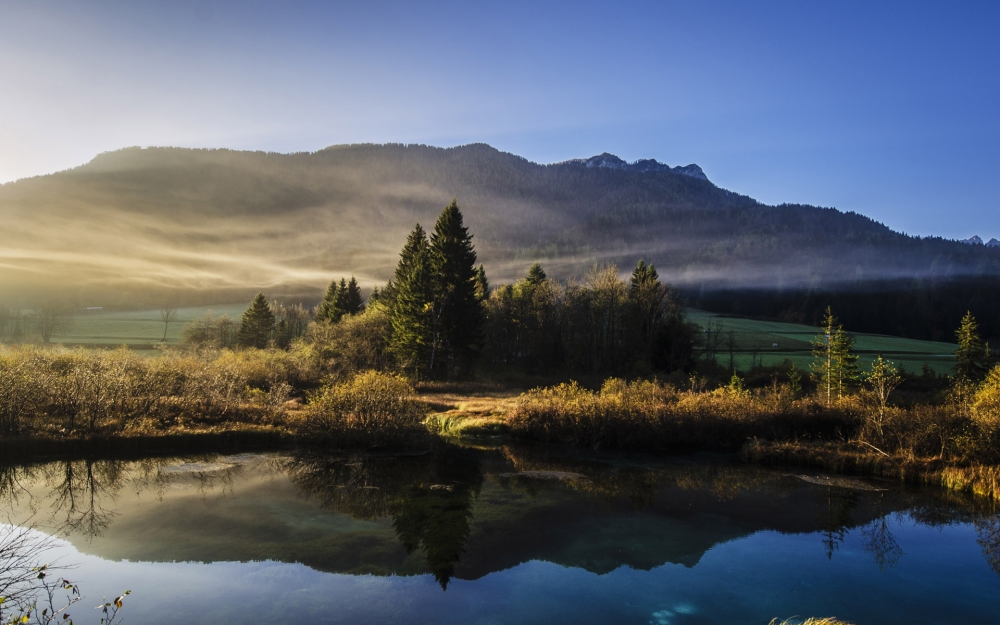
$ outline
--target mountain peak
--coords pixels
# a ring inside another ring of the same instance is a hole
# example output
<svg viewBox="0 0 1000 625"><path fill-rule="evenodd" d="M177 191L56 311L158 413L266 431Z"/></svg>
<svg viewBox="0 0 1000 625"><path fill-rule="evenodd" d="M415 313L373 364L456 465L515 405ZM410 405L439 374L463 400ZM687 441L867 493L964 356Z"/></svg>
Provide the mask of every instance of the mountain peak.
<svg viewBox="0 0 1000 625"><path fill-rule="evenodd" d="M986 246L991 248L996 247L1000 247L1000 240L999 240L995 238L991 238L989 242L986 243Z"/></svg>
<svg viewBox="0 0 1000 625"><path fill-rule="evenodd" d="M976 234L968 239L962 240L959 242L972 245L984 245L984 241Z"/></svg>
<svg viewBox="0 0 1000 625"><path fill-rule="evenodd" d="M672 167L652 159L642 159L629 163L615 155L606 152L599 155L584 159L575 159L565 162L581 164L588 168L602 168L617 169L642 173L649 172L670 172L708 181L707 177L697 164L691 164L684 166Z"/></svg>

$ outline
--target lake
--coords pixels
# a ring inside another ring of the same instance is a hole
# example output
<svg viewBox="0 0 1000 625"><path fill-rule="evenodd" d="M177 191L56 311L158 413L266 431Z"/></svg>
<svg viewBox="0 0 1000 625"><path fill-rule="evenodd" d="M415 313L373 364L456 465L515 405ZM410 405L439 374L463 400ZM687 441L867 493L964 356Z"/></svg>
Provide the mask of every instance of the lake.
<svg viewBox="0 0 1000 625"><path fill-rule="evenodd" d="M86 596L72 615L78 624L99 621L91 607L130 588L123 613L127 623L506 623L765 624L775 617L835 616L856 624L995 622L1000 611L1000 515L987 503L937 489L910 487L891 482L743 465L727 455L666 456L604 455L541 447L464 448L441 443L432 452L406 456L326 455L313 452L223 455L122 460L90 459L11 466L0 469L3 513L14 525L29 525L55 538L39 561L57 561Z"/></svg>

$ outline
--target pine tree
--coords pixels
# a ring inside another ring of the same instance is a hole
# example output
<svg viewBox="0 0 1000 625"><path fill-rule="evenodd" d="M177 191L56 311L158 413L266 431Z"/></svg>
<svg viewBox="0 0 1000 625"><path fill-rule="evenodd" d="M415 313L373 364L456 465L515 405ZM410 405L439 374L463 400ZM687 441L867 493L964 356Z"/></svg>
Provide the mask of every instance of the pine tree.
<svg viewBox="0 0 1000 625"><path fill-rule="evenodd" d="M853 353L854 338L844 330L833 315L828 305L823 322L823 332L812 341L814 361L811 366L819 391L826 395L826 403L830 404L835 390L839 399L843 399L844 395L858 380L858 356Z"/></svg>
<svg viewBox="0 0 1000 625"><path fill-rule="evenodd" d="M343 299L347 289L346 283L342 278L339 284L336 279L331 282L322 300L317 309L316 315L316 319L322 321L327 321L335 323L339 321L345 313Z"/></svg>
<svg viewBox="0 0 1000 625"><path fill-rule="evenodd" d="M352 276L346 286L343 298L341 302L344 313L348 315L357 315L364 311L365 307L364 299L356 279Z"/></svg>
<svg viewBox="0 0 1000 625"><path fill-rule="evenodd" d="M404 369L411 369L418 377L428 369L432 344L432 328L434 288L430 249L419 224L411 234L404 249L395 277L390 313L391 332L390 349Z"/></svg>
<svg viewBox="0 0 1000 625"><path fill-rule="evenodd" d="M477 300L482 303L488 299L490 291L489 283L485 271L484 267L481 263L476 270L474 281L475 281L475 291Z"/></svg>
<svg viewBox="0 0 1000 625"><path fill-rule="evenodd" d="M989 370L990 357L988 344L984 344L978 333L978 325L969 310L962 320L960 326L956 332L957 341L959 346L955 353L954 378L959 381L970 383L975 383L981 381Z"/></svg>
<svg viewBox="0 0 1000 625"><path fill-rule="evenodd" d="M262 293L258 293L243 314L237 337L238 344L244 347L266 348L271 338L275 324L274 317L266 298Z"/></svg>
<svg viewBox="0 0 1000 625"><path fill-rule="evenodd" d="M540 286L547 278L547 276L538 262L534 262L530 267L526 279L528 283L533 286Z"/></svg>
<svg viewBox="0 0 1000 625"><path fill-rule="evenodd" d="M400 257L393 276L379 294L379 301L388 310L392 310L396 296L398 283L409 275L416 255L427 247L427 234L420 224L416 224L413 230L409 235L400 253Z"/></svg>
<svg viewBox="0 0 1000 625"><path fill-rule="evenodd" d="M429 365L432 371L448 367L449 371L456 365L466 365L478 354L482 343L483 309L476 292L476 253L472 244L472 237L463 223L463 218L457 203L454 199L440 214L431 237L431 258L435 281L435 294L432 312L432 339Z"/></svg>
<svg viewBox="0 0 1000 625"><path fill-rule="evenodd" d="M835 369L833 343L838 321L832 314L832 309L828 305L823 322L823 331L812 340L812 354L814 358L811 368L819 389L821 393L825 394L827 405L831 403L834 386L835 374Z"/></svg>
<svg viewBox="0 0 1000 625"><path fill-rule="evenodd" d="M832 346L835 382L839 399L843 399L845 392L853 387L857 381L859 373L857 361L859 357L853 353L854 337L844 331L842 327L838 326L833 338Z"/></svg>
<svg viewBox="0 0 1000 625"><path fill-rule="evenodd" d="M651 359L651 351L654 339L659 329L666 295L666 289L659 279L658 273L652 264L647 265L644 260L640 260L632 273L629 284L628 297L636 321L635 326L639 333L641 348L647 360Z"/></svg>

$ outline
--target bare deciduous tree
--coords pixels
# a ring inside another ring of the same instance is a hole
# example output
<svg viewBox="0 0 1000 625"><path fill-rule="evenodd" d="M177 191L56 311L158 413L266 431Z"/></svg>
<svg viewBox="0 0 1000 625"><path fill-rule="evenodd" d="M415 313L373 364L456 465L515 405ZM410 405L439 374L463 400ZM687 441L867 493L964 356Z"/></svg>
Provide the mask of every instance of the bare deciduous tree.
<svg viewBox="0 0 1000 625"><path fill-rule="evenodd" d="M160 309L160 315L161 321L165 324L163 337L160 342L165 342L170 322L175 320L177 315L177 309L169 304L164 304Z"/></svg>
<svg viewBox="0 0 1000 625"><path fill-rule="evenodd" d="M38 334L44 343L49 343L52 336L68 329L72 320L72 311L68 306L55 302L49 301L40 306L34 313L35 328Z"/></svg>

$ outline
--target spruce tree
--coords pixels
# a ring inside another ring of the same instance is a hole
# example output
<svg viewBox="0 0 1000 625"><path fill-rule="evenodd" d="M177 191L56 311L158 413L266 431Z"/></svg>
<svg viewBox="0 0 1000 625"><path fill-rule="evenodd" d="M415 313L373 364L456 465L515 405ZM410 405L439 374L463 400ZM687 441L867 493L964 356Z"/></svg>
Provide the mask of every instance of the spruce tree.
<svg viewBox="0 0 1000 625"><path fill-rule="evenodd" d="M835 368L833 343L837 327L837 320L832 314L832 309L828 305L823 321L823 331L812 340L814 362L810 366L816 380L818 389L826 398L826 404L831 404L835 382Z"/></svg>
<svg viewBox="0 0 1000 625"><path fill-rule="evenodd" d="M418 377L428 371L432 341L432 330L434 285L430 249L419 224L411 234L404 249L396 274L390 311L391 334L390 349L404 369L411 369Z"/></svg>
<svg viewBox="0 0 1000 625"><path fill-rule="evenodd" d="M481 263L476 270L474 281L475 281L475 290L477 301L484 302L488 299L490 291L489 283L485 271L484 267Z"/></svg>
<svg viewBox="0 0 1000 625"><path fill-rule="evenodd" d="M854 338L839 325L833 337L832 346L834 370L833 371L839 399L843 399L845 392L853 387L858 380L859 372L857 362L859 357L853 353Z"/></svg>
<svg viewBox="0 0 1000 625"><path fill-rule="evenodd" d="M357 315L364 311L365 307L364 299L356 279L352 276L346 286L344 295L341 304L346 315Z"/></svg>
<svg viewBox="0 0 1000 625"><path fill-rule="evenodd" d="M392 311L396 295L398 283L409 275L416 255L427 248L427 234L420 224L416 224L413 230L409 235L400 253L400 257L393 276L379 294L379 301L388 310Z"/></svg>
<svg viewBox="0 0 1000 625"><path fill-rule="evenodd" d="M533 286L537 286L543 283L547 278L547 276L538 262L534 262L529 269L526 279L529 284Z"/></svg>
<svg viewBox="0 0 1000 625"><path fill-rule="evenodd" d="M258 293L252 301L242 316L240 327L237 334L237 343L243 347L266 348L271 338L275 324L274 316L265 297L262 293Z"/></svg>
<svg viewBox="0 0 1000 625"><path fill-rule="evenodd" d="M955 353L954 376L956 380L968 383L975 383L981 381L989 370L990 357L988 344L984 344L978 332L978 325L970 310L962 319L960 326L956 331L956 338L959 346Z"/></svg>
<svg viewBox="0 0 1000 625"><path fill-rule="evenodd" d="M454 365L465 366L478 354L482 343L483 309L476 292L476 253L472 244L472 237L463 223L463 218L457 203L454 199L440 214L431 237L431 259L435 282L435 295L432 313L432 339L429 365L432 371L448 368L449 376Z"/></svg>
<svg viewBox="0 0 1000 625"><path fill-rule="evenodd" d="M322 300L317 309L316 315L316 319L321 321L338 322L345 313L344 309L343 300L344 295L347 289L345 281L342 278L339 284L336 279L331 282Z"/></svg>
<svg viewBox="0 0 1000 625"><path fill-rule="evenodd" d="M639 260L631 275L628 292L628 299L636 320L635 324L640 336L642 350L646 359L651 359L651 351L654 338L659 328L666 296L666 289L659 279L658 273L652 264L647 265L644 260Z"/></svg>
<svg viewBox="0 0 1000 625"><path fill-rule="evenodd" d="M855 384L858 378L858 356L853 352L854 338L844 330L833 315L828 305L823 321L823 331L812 341L814 361L811 366L819 391L826 396L827 405L831 402L835 390L839 399Z"/></svg>

